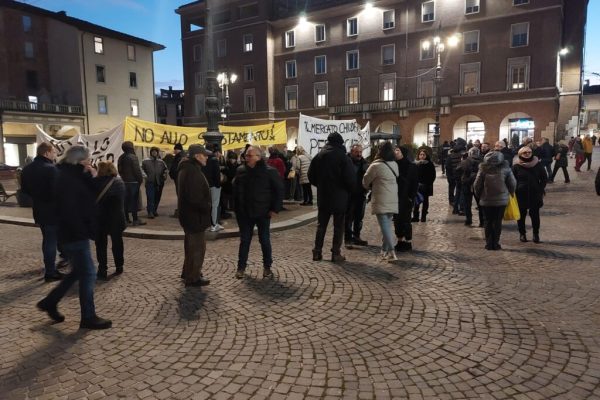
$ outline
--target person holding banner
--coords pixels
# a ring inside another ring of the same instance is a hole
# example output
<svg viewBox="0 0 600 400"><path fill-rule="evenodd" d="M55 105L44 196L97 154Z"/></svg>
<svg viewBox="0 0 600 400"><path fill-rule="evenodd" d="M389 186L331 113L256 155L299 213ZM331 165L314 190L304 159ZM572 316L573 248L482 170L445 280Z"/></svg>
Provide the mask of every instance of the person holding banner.
<svg viewBox="0 0 600 400"><path fill-rule="evenodd" d="M127 222L132 224L134 226L145 225L146 223L138 219L138 209L140 185L143 181L143 177L139 162L134 150L134 144L130 141L125 141L122 145L123 154L118 158L118 172L125 184L126 188L126 192L125 209ZM130 221L129 217L130 213L132 218Z"/></svg>
<svg viewBox="0 0 600 400"><path fill-rule="evenodd" d="M317 187L318 207L318 221L313 254L313 261L322 261L322 249L329 219L333 216L333 226L334 230L332 248L332 262L343 262L346 258L340 253L345 229L344 222L345 215L351 193L355 190L356 178L351 160L347 156L343 138L339 133L335 132L328 135L327 142L323 148L313 159L309 167L308 176L310 183Z"/></svg>
<svg viewBox="0 0 600 400"><path fill-rule="evenodd" d="M158 216L157 210L161 199L163 190L167 175L167 167L164 161L160 157L159 148L153 146L150 151L150 157L146 159L142 162L142 171L144 172L146 180L147 212L148 218L152 219Z"/></svg>

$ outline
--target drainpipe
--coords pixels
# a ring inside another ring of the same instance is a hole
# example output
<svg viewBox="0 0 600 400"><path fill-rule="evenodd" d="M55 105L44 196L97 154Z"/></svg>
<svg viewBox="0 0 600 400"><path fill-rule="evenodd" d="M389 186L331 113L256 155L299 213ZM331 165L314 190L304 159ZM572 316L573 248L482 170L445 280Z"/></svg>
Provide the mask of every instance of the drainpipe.
<svg viewBox="0 0 600 400"><path fill-rule="evenodd" d="M83 79L84 101L84 115L87 131L83 133L90 135L89 116L88 100L87 89L86 66L85 59L85 53L84 38L85 32L82 32L80 36L81 40L81 51L83 75Z"/></svg>

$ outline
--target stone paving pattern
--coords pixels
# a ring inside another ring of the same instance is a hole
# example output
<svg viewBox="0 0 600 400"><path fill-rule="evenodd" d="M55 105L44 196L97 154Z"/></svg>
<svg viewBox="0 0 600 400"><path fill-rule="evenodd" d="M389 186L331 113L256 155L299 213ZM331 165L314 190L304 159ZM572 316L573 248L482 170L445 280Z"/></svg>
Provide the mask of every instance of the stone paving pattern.
<svg viewBox="0 0 600 400"><path fill-rule="evenodd" d="M438 177L429 222L414 224L416 250L393 264L378 262L380 236L373 216L366 217L364 236L373 246L345 252L349 261L342 265L310 261L315 224L273 234L275 277L263 281L257 238L252 246L248 276L243 280L234 279L238 240L226 239L209 243L204 274L213 281L207 288L184 288L179 278L183 257L183 242L127 239L125 274L96 284L97 313L113 320L113 328L106 331L79 331L79 304L75 290L59 305L67 320L55 325L34 306L52 287L40 279L39 229L0 224L3 245L0 250L0 399L108 398L160 399L600 399L600 250L598 246L599 199L593 191L594 172L573 173L573 183L549 185L542 214L541 244L519 243L516 223L505 223L501 241L503 251L484 251L483 229L463 227L463 218L449 214L445 179Z"/></svg>

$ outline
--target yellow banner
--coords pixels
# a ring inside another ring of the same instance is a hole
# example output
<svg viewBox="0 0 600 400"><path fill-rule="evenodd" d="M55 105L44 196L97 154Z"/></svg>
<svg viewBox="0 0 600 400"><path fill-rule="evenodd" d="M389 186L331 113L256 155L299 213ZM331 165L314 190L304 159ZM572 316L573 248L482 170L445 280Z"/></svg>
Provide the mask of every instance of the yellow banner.
<svg viewBox="0 0 600 400"><path fill-rule="evenodd" d="M135 146L146 147L156 147L166 151L171 151L176 143L181 143L185 149L192 144L204 144L203 134L208 130L204 127L185 127L160 124L129 117L125 120L124 140L133 142ZM287 143L286 121L282 121L268 124L252 126L229 126L219 125L219 130L224 136L222 143L222 151L233 150L243 148L249 143L262 146L267 146Z"/></svg>

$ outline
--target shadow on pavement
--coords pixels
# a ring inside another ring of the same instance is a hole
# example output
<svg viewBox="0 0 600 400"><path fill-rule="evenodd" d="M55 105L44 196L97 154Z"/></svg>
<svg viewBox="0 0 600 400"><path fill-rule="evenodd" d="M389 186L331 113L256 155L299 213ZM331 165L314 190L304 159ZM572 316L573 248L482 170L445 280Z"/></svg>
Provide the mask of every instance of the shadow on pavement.
<svg viewBox="0 0 600 400"><path fill-rule="evenodd" d="M286 300L300 297L300 286L292 285L287 282L280 281L274 276L270 278L257 278L250 275L246 275L243 280L243 281L247 287L263 297L273 300Z"/></svg>
<svg viewBox="0 0 600 400"><path fill-rule="evenodd" d="M185 287L178 300L178 311L181 318L188 321L195 321L200 319L198 311L203 307L208 295L201 287Z"/></svg>

